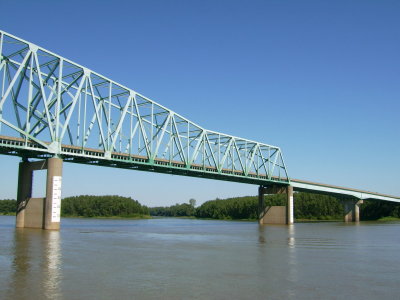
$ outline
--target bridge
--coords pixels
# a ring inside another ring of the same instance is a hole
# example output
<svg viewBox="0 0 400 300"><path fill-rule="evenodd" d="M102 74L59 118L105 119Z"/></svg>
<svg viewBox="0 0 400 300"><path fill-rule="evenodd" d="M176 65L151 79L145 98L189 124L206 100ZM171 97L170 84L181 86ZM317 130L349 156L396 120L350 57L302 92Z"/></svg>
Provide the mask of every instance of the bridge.
<svg viewBox="0 0 400 300"><path fill-rule="evenodd" d="M293 224L293 191L310 191L327 194L340 195L345 199L345 221L359 221L358 208L362 200L369 199L400 202L400 198L366 191L296 180L289 177L282 153L279 147L205 129L175 112L148 98L87 68L29 42L0 30L0 154L19 156L23 158L19 167L17 227L35 227L58 230L60 222L62 167L63 162L95 165L180 175L254 184L259 186L260 223L275 222ZM32 198L32 175L34 170L48 169L46 195L44 199ZM287 193L287 208L265 207L263 198L266 193Z"/></svg>

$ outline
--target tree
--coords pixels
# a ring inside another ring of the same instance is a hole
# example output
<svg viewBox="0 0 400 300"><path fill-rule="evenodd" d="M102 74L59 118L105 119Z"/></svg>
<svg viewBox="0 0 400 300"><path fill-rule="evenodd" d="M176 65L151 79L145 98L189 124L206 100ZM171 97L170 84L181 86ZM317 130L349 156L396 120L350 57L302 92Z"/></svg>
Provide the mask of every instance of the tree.
<svg viewBox="0 0 400 300"><path fill-rule="evenodd" d="M196 205L196 200L192 198L189 200L189 204L194 208Z"/></svg>
<svg viewBox="0 0 400 300"><path fill-rule="evenodd" d="M74 216L95 217L99 216L104 217L118 216L123 217L139 217L149 215L149 210L146 206L142 205L137 201L130 198L113 195L102 196L80 195L82 196L69 197L62 199L61 212L62 216Z"/></svg>
<svg viewBox="0 0 400 300"><path fill-rule="evenodd" d="M0 214L12 214L16 213L17 203L16 205L16 200L7 199L5 200L0 200Z"/></svg>

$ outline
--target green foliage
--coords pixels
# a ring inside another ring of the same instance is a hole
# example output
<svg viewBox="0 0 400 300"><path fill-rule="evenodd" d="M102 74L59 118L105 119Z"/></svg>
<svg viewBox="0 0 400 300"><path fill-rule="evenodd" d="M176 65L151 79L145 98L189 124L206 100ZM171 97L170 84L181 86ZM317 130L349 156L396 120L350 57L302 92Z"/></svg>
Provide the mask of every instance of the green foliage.
<svg viewBox="0 0 400 300"><path fill-rule="evenodd" d="M150 208L150 215L153 216L158 216L177 217L183 217L183 216L187 217L194 216L195 214L196 209L191 204L187 204L186 203L182 204L176 204L172 206L168 207L156 207Z"/></svg>
<svg viewBox="0 0 400 300"><path fill-rule="evenodd" d="M299 219L322 220L337 220L343 218L343 205L339 199L332 196L308 193L296 193L295 196L294 208L294 212L295 218Z"/></svg>
<svg viewBox="0 0 400 300"><path fill-rule="evenodd" d="M16 200L6 199L4 200L0 200L0 214L15 214L16 212L17 205Z"/></svg>
<svg viewBox="0 0 400 300"><path fill-rule="evenodd" d="M374 220L381 219L387 217L400 218L400 204L398 203L383 201L375 201L371 200L369 201L365 201L360 207L360 214L362 220Z"/></svg>
<svg viewBox="0 0 400 300"><path fill-rule="evenodd" d="M100 217L110 217L114 216L125 217L134 217L138 216L149 215L149 209L145 206L142 205L137 201L130 198L118 196L98 196L83 195L79 196L63 198L61 208L61 216L66 216Z"/></svg>
<svg viewBox="0 0 400 300"><path fill-rule="evenodd" d="M196 217L201 218L224 219L256 219L257 215L258 201L256 197L252 197L248 196L248 197L231 198L223 200L218 199L205 202L201 206L196 209Z"/></svg>
<svg viewBox="0 0 400 300"><path fill-rule="evenodd" d="M193 207L197 206L196 205L196 200L192 198L189 200L189 204Z"/></svg>
<svg viewBox="0 0 400 300"><path fill-rule="evenodd" d="M258 211L258 197L252 196L232 198L224 200L217 199L206 202L196 209L196 217L201 218L224 219L257 219ZM329 220L332 219L341 219L343 215L343 207L339 200L333 197L329 196L305 193L295 193L294 218L301 219ZM286 205L286 194L278 194L276 195L269 195L265 197L265 206L282 206Z"/></svg>
<svg viewBox="0 0 400 300"><path fill-rule="evenodd" d="M68 197L62 200L61 212L62 216L105 217L119 216L120 217L133 217L149 215L156 216L183 217L189 217L194 216L200 218L225 219L257 219L258 209L258 198L255 196L251 196L231 198L223 200L219 199L208 201L195 209L195 199L190 199L188 203L178 204L168 207L154 207L149 209L133 199L119 196L97 196L81 195L83 196ZM296 219L321 220L339 220L343 218L343 206L339 199L329 196L307 193L295 193L294 214ZM375 220L385 218L400 218L400 204L383 201L366 201L360 207L361 220ZM286 194L279 194L265 196L265 206L274 206L286 205ZM0 200L0 214L16 214L16 200L5 199L7 200Z"/></svg>

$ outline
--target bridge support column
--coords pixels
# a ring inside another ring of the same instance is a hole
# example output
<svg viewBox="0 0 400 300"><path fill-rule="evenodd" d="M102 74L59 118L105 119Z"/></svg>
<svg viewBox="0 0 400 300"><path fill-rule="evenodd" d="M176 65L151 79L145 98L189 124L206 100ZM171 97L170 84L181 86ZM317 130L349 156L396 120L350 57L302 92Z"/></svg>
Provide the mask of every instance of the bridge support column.
<svg viewBox="0 0 400 300"><path fill-rule="evenodd" d="M277 186L273 185L268 187L262 186L259 187L259 192L258 196L259 202L258 211L259 219L259 224L284 224L291 225L294 223L293 186ZM285 193L287 196L286 206L265 206L264 198L265 194L281 194Z"/></svg>
<svg viewBox="0 0 400 300"><path fill-rule="evenodd" d="M347 222L359 222L360 220L360 205L363 204L363 200L356 200L350 199L352 200L344 200L344 221Z"/></svg>
<svg viewBox="0 0 400 300"><path fill-rule="evenodd" d="M60 226L61 192L62 165L63 161L59 158L50 158L46 160L30 162L26 161L21 162L19 166L18 191L17 196L17 205L16 228L22 228L26 227L33 228L38 228L50 230L59 230ZM32 198L32 194L33 172L39 170L44 170L47 169L46 190L46 198Z"/></svg>
<svg viewBox="0 0 400 300"><path fill-rule="evenodd" d="M263 186L259 186L258 193L258 220L260 225L263 224L264 224L264 217L266 213L265 203L264 198L266 192L266 188Z"/></svg>
<svg viewBox="0 0 400 300"><path fill-rule="evenodd" d="M19 165L18 187L17 194L17 203L16 226L17 228L21 228L25 227L25 218L26 208L28 203L31 198L32 194L33 172L30 168L30 163L26 161L22 161ZM39 210L40 212L40 207ZM31 217L26 217L29 218Z"/></svg>
<svg viewBox="0 0 400 300"><path fill-rule="evenodd" d="M288 225L292 225L294 222L294 201L293 190L293 186L290 186L290 185L286 187L287 201L286 207L287 215L287 223Z"/></svg>

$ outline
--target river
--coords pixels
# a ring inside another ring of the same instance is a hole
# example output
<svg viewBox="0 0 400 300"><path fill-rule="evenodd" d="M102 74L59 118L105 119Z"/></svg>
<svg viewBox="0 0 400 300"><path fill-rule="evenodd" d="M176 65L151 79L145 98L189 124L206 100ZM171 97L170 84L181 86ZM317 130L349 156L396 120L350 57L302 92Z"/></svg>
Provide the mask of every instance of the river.
<svg viewBox="0 0 400 300"><path fill-rule="evenodd" d="M253 222L242 222L163 218L144 220L62 219L60 232L29 229L15 229L15 217L0 216L0 299L217 299L399 299L400 289L400 222L362 222L358 224L347 224L338 222L320 223L297 223L292 226L260 226Z"/></svg>

